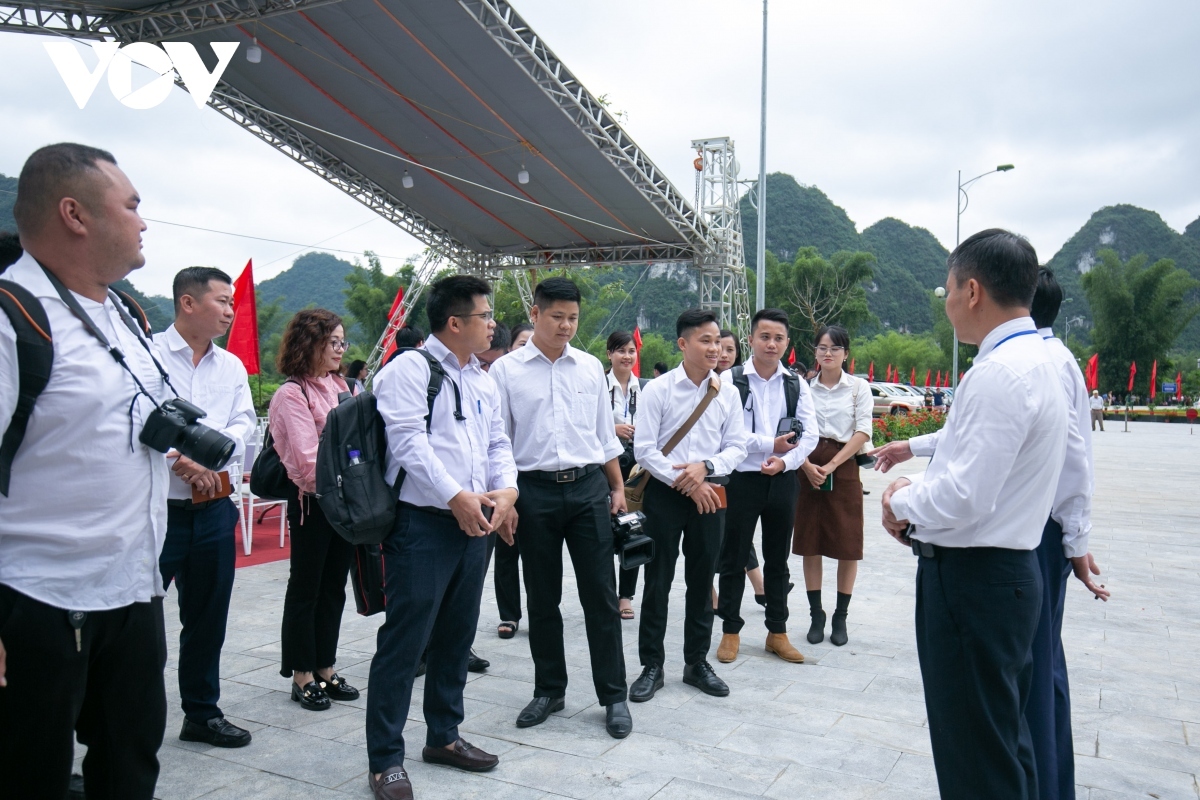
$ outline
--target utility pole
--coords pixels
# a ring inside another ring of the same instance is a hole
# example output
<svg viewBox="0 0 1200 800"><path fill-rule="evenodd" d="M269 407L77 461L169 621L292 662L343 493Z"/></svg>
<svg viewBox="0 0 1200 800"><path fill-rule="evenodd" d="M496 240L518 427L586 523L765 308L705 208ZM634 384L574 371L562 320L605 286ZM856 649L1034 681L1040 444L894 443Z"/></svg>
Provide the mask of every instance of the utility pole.
<svg viewBox="0 0 1200 800"><path fill-rule="evenodd" d="M756 284L755 311L765 308L766 265L765 258L766 215L767 206L766 199L766 151L767 121L767 62L768 0L763 0L763 32L762 55L761 98L760 142L760 159L758 183L756 188L757 211L756 272Z"/></svg>

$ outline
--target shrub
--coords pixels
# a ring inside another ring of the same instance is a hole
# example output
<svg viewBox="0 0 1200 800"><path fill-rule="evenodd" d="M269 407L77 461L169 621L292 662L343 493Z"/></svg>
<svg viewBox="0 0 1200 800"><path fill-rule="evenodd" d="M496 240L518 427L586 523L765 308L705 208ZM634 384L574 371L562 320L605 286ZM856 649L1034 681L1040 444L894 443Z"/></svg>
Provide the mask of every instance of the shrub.
<svg viewBox="0 0 1200 800"><path fill-rule="evenodd" d="M876 448L892 441L904 441L916 436L936 432L944 426L947 412L934 409L920 409L906 416L888 415L875 419L873 425L873 443Z"/></svg>

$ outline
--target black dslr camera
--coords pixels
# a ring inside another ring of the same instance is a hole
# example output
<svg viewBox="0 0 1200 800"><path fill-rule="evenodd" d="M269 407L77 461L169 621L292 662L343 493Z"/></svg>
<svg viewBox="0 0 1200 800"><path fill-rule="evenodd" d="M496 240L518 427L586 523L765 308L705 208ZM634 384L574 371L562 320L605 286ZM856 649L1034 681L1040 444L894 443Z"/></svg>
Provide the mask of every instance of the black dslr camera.
<svg viewBox="0 0 1200 800"><path fill-rule="evenodd" d="M794 434L793 442L798 441L803 436L804 430L804 425L799 419L792 417L787 417L780 419L775 436L778 437L789 433Z"/></svg>
<svg viewBox="0 0 1200 800"><path fill-rule="evenodd" d="M614 540L614 552L619 557L621 569L634 569L653 560L655 549L654 542L642 532L645 515L639 511L612 516L612 525Z"/></svg>
<svg viewBox="0 0 1200 800"><path fill-rule="evenodd" d="M206 416L206 412L193 404L177 397L161 404L150 413L139 437L141 443L157 451L165 453L173 448L207 469L220 470L228 463L235 449L235 441L219 432L196 421Z"/></svg>

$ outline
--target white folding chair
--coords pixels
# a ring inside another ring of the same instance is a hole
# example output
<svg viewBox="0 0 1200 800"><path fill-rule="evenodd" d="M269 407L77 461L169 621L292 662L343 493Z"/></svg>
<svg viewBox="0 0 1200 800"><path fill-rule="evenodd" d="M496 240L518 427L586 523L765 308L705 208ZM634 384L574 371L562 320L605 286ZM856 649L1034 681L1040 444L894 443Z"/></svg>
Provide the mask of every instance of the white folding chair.
<svg viewBox="0 0 1200 800"><path fill-rule="evenodd" d="M247 443L244 473L247 477L243 490L247 499L243 528L243 544L245 555L251 554L253 529L255 522L255 509L262 511L263 515L273 506L282 506L279 511L280 519L280 547L285 547L286 525L286 501L258 497L250 490L248 478L255 457L261 448L265 434L267 419L260 417L256 426L252 441Z"/></svg>

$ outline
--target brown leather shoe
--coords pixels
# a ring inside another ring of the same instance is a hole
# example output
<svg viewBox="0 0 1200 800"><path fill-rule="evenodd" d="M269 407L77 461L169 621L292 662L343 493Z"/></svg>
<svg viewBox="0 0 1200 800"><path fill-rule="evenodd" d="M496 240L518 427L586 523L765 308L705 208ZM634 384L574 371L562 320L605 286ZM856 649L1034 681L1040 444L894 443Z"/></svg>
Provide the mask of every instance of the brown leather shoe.
<svg viewBox="0 0 1200 800"><path fill-rule="evenodd" d="M776 654L785 661L792 663L804 663L804 656L790 642L786 633L769 633L766 639L765 648L767 652Z"/></svg>
<svg viewBox="0 0 1200 800"><path fill-rule="evenodd" d="M487 753L475 747L460 737L454 744L452 749L447 749L443 747L423 747L422 758L425 762L449 766L472 772L480 772L489 771L499 763L499 757Z"/></svg>
<svg viewBox="0 0 1200 800"><path fill-rule="evenodd" d="M735 661L738 655L740 644L740 638L738 634L724 633L716 652L717 660L722 663L729 663Z"/></svg>
<svg viewBox="0 0 1200 800"><path fill-rule="evenodd" d="M373 773L368 772L368 781L375 800L413 800L413 792L410 780L402 766L397 766L386 769L382 772L379 779L375 779Z"/></svg>

